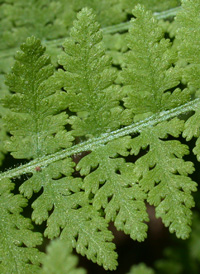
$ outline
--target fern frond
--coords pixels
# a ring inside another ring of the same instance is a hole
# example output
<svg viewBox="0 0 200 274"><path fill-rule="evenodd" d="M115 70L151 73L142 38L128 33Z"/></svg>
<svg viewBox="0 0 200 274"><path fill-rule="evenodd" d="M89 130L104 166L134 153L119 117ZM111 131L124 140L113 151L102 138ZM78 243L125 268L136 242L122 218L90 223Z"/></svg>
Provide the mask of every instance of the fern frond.
<svg viewBox="0 0 200 274"><path fill-rule="evenodd" d="M200 111L199 107L198 107L193 115L186 121L183 133L183 137L185 137L187 141L191 140L193 137L197 138L197 140L193 149L194 154L197 156L197 160L200 161L200 128L199 123L200 115Z"/></svg>
<svg viewBox="0 0 200 274"><path fill-rule="evenodd" d="M176 19L176 23L178 27L177 32L177 40L179 57L185 65L182 69L183 80L188 86L195 95L197 97L199 97L199 91L200 83L199 79L200 73L200 65L199 61L200 55L200 44L199 40L200 36L199 26L200 22L199 15L200 9L200 5L199 1L194 0L190 1L183 1L182 5L182 9L177 15ZM200 137L199 124L200 112L199 107L193 110L196 112L186 121L184 130L183 135L187 141L191 140L193 137L197 138L196 144L193 150L194 154L197 155L198 162L200 159Z"/></svg>
<svg viewBox="0 0 200 274"><path fill-rule="evenodd" d="M148 152L135 162L135 171L138 177L139 183L143 190L148 193L147 200L150 204L156 206L156 216L161 217L164 224L169 227L171 232L176 232L177 237L186 238L189 236L191 220L191 213L190 208L194 206L194 202L190 192L196 191L196 184L187 176L194 171L192 163L183 161L182 157L188 153L188 148L179 142L174 140L168 141L163 141L169 134L174 137L178 137L183 130L184 122L177 119L173 119L159 124L153 128L149 128L142 131L139 136L132 139L131 147L132 149L131 154L137 155L142 147L144 149L148 148ZM127 68L123 68L122 78L127 90L127 97L124 98L125 106L131 110L135 116L135 120L151 115L158 112L176 107L183 104L190 99L190 92L186 88L182 91L176 88L173 92L169 92L169 89L174 89L178 84L180 80L180 73L177 68L172 68L176 58L175 52L171 50L171 46L168 40L163 38L163 32L157 21L150 12L146 12L141 6L137 6L133 12L136 17L132 22L132 26L129 31L128 42L131 50L126 55Z"/></svg>
<svg viewBox="0 0 200 274"><path fill-rule="evenodd" d="M0 4L0 72L7 73L14 62L13 57L17 48L27 37L32 35L40 39L44 42L46 42L47 52L52 57L52 61L55 66L57 65L57 56L61 51L61 43L55 43L56 40L65 37L69 35L69 29L72 25L72 23L76 16L76 13L86 6L94 9L99 21L103 27L115 24L120 23L126 19L126 15L121 4L118 0L101 1L87 0L82 1L60 0L55 1L47 0L43 0L39 2L35 1L16 0L14 1L5 1ZM48 42L52 40L52 44Z"/></svg>
<svg viewBox="0 0 200 274"><path fill-rule="evenodd" d="M72 137L68 134L64 128L67 122L67 114L61 111L66 107L65 92L55 92L60 83L56 81L54 76L52 76L53 70L49 57L44 54L45 49L41 45L40 40L30 37L21 47L22 51L17 54L15 63L12 74L8 74L7 81L13 94L9 95L3 99L3 104L10 109L10 113L5 117L6 125L12 135L7 144L8 148L16 158L39 158L71 146ZM61 235L65 235L73 247L76 247L77 251L103 266L107 269L115 269L117 264L116 260L115 245L111 242L113 237L111 232L107 228L107 221L97 212L93 210L87 197L81 189L81 178L72 178L74 162L73 164L71 157L63 160L52 163L47 166L37 167L29 174L30 178L23 183L20 187L20 192L30 199L35 191L37 193L43 188L42 194L32 203L33 210L32 218L38 225L47 220L47 226L44 235L52 239ZM71 236L71 231L75 231L73 227L77 228L75 235ZM92 229L88 230L89 223L95 232L91 233ZM67 228L69 233L65 234Z"/></svg>
<svg viewBox="0 0 200 274"><path fill-rule="evenodd" d="M117 262L116 260L118 256L115 251L115 245L116 244L112 243L113 237L112 233L108 229L108 222L101 216L101 212L99 212L90 205L86 205L79 209L79 210L68 212L68 224L63 230L61 237L68 240L73 243L73 247L76 247L77 252L82 255L86 255L88 259L92 260L93 262L103 266L107 270L115 270L117 266Z"/></svg>
<svg viewBox="0 0 200 274"><path fill-rule="evenodd" d="M179 12L176 17L176 23L178 28L176 37L177 41L178 49L179 59L187 65L182 68L182 75L184 82L188 84L189 87L193 92L199 90L200 82L199 78L200 72L200 64L199 60L200 56L200 32L199 28L200 22L199 14L200 10L200 2L197 0L193 0L189 1L182 1L182 8Z"/></svg>
<svg viewBox="0 0 200 274"><path fill-rule="evenodd" d="M127 274L153 274L155 273L154 270L148 267L143 263L138 264L140 265L133 266Z"/></svg>
<svg viewBox="0 0 200 274"><path fill-rule="evenodd" d="M119 127L123 119L123 110L119 105L119 101L121 97L119 87L113 85L116 75L115 71L111 68L110 69L111 62L110 58L105 54L105 50L102 41L102 31L100 31L100 25L96 22L95 17L91 10L84 8L78 15L78 20L74 22L74 26L71 30L70 34L70 38L65 41L64 46L65 52L60 56L59 61L66 71L59 70L57 78L63 82L64 89L67 91L67 101L70 111L77 113L77 116L71 116L68 123L72 124L73 132L74 136L85 136L87 137L98 136L102 133L110 131Z"/></svg>
<svg viewBox="0 0 200 274"><path fill-rule="evenodd" d="M35 174L20 187L20 191L26 196L30 198L33 192L37 192L43 187L43 193L32 203L33 210L32 219L38 224L40 224L47 219L47 227L45 230L44 235L51 239L59 236L64 239L69 241L73 247L75 247L78 253L85 255L94 262L104 266L105 269L115 269L117 265L115 249L115 245L111 243L113 236L111 232L107 229L108 223L89 203L88 197L81 189L82 182L80 178L74 178L70 176L73 171L73 165L70 159L67 159L62 161L58 161L41 170L42 172L35 171Z"/></svg>
<svg viewBox="0 0 200 274"><path fill-rule="evenodd" d="M76 11L78 11L85 7L92 8L97 17L97 21L101 24L102 27L109 26L123 22L126 18L126 14L123 8L123 4L121 1L115 0L100 0L102 1L94 0L76 0L74 4L74 7Z"/></svg>
<svg viewBox="0 0 200 274"><path fill-rule="evenodd" d="M1 15L0 16L0 60L1 58L0 67L0 71L4 73L10 72L10 68L14 62L14 55L19 46L26 40L26 38L33 35L43 41L47 41L60 38L61 37L65 37L68 32L69 25L71 27L71 21L67 26L62 17L63 10L63 6L60 1L43 0L39 2L33 1L15 0L17 1L5 1L5 3L0 4ZM52 53L51 54L54 65L55 65L57 60L56 56L61 52L61 48L56 45L52 44L47 47L48 54ZM68 4L68 12L67 17L73 20L75 16L75 12L76 11L71 11ZM72 12L74 16L70 16Z"/></svg>
<svg viewBox="0 0 200 274"><path fill-rule="evenodd" d="M64 126L67 122L67 114L60 112L65 108L64 99L65 95L64 92L56 92L57 86L52 76L53 74L53 67L50 63L50 59L46 54L44 56L45 48L41 46L40 41L33 37L26 39L26 43L22 44L21 49L16 56L16 60L12 72L7 77L6 82L13 94L8 95L2 100L3 106L9 108L11 111L4 117L5 125L12 136L6 144L7 150L12 152L11 154L16 158L37 158L57 151L62 147L68 147L72 139L68 134L64 132ZM56 100L59 103L55 104Z"/></svg>
<svg viewBox="0 0 200 274"><path fill-rule="evenodd" d="M180 81L180 71L172 65L176 62L177 56L176 52L171 49L171 44L169 40L164 38L164 32L155 17L153 17L151 12L145 11L142 6L138 5L133 12L134 16L137 16L132 21L127 40L130 51L125 56L125 60L127 67L123 68L123 71L121 75L123 83L127 92L127 96L124 98L125 106L132 111L135 116L135 120L144 118L158 112L176 107L187 102L190 98L189 91L186 89L182 91L178 88L176 88ZM169 91L173 88L174 92Z"/></svg>
<svg viewBox="0 0 200 274"><path fill-rule="evenodd" d="M20 192L24 194L27 198L31 199L33 192L38 193L43 187L43 193L34 201L32 205L33 209L32 219L38 224L40 224L44 221L48 219L48 222L51 222L53 228L49 224L45 235L53 238L59 236L60 232L60 227L64 227L63 223L65 218L63 215L65 211L69 208L75 208L79 204L83 203L84 199L81 199L83 193L79 193L81 180L70 177L70 176L73 171L73 164L70 158L62 161L58 161L46 167L42 167L42 170L40 171L35 170L32 177L24 182L20 187ZM51 220L55 214L57 221L53 223ZM70 196L71 192L74 193L78 192L78 194L73 196L73 198ZM49 218L49 210L53 210L51 217ZM62 173L64 177L60 178Z"/></svg>
<svg viewBox="0 0 200 274"><path fill-rule="evenodd" d="M27 206L27 200L21 195L14 195L10 192L12 191L15 185L6 179L0 181L0 217L1 221L0 225L1 235L1 244L0 267L0 271L2 274L13 273L19 274L24 273L37 273L43 255L35 246L42 244L42 236L40 233L31 231L33 227L30 220L23 217L20 213L23 207Z"/></svg>
<svg viewBox="0 0 200 274"><path fill-rule="evenodd" d="M31 195L30 190L31 189L37 193L43 186L43 193L33 202L32 206L34 210L31 218L37 223L40 224L47 219L47 227L44 233L44 235L52 239L59 236L64 239L69 241L73 247L75 247L78 253L85 255L94 262L104 266L105 269L115 269L117 264L116 260L117 255L114 251L115 245L111 242L113 238L112 233L107 228L108 224L100 214L90 206L88 198L82 190L81 192L81 179L77 178L77 179L69 176L73 171L69 166L70 161L66 159L50 165L42 171L42 175L37 173L30 179L23 184L19 189L26 195ZM59 179L59 174L65 177ZM51 216L49 213L51 210Z"/></svg>
<svg viewBox="0 0 200 274"><path fill-rule="evenodd" d="M43 263L42 271L38 273L41 274L65 274L63 273L70 274L86 274L86 270L82 268L77 268L78 259L77 256L71 254L72 250L70 245L67 241L63 241L63 240L58 239L53 241L52 241L50 245L47 248L47 254L44 258L42 263Z"/></svg>
<svg viewBox="0 0 200 274"><path fill-rule="evenodd" d="M117 229L123 231L127 234L130 234L131 238L135 240L142 241L146 238L147 225L143 222L148 221L148 217L144 200L146 197L145 193L141 190L137 182L133 176L134 165L131 163L125 163L124 158L117 158L118 153L123 156L128 156L127 148L129 147L130 137L125 137L118 140L111 142L106 145L96 149L86 156L78 163L77 168L80 171L81 175L86 175L84 182L84 187L89 196L90 193L95 194L93 201L94 207L98 210L104 207L107 221L113 221Z"/></svg>
<svg viewBox="0 0 200 274"><path fill-rule="evenodd" d="M108 270L115 270L117 266L117 255L112 233L108 228L109 222L113 222L117 230L125 231L133 240L142 241L146 238L148 215L146 211L146 202L155 207L156 217L160 217L170 232L175 232L178 238L185 239L189 237L194 201L192 194L197 185L189 176L194 170L193 164L183 158L190 153L188 146L181 143L181 133L188 141L193 137L198 138L194 152L200 161L199 117L199 101L197 88L198 83L188 78L196 65L193 52L189 53L186 42L178 48L165 38L165 27L149 12L139 5L132 11L135 18L131 20L129 33L103 36L106 32L101 30L95 18L100 18L102 25L123 20L125 14L122 1L113 0L93 1L42 1L33 5L33 13L24 23L24 16L27 6L30 14L30 4L23 0L9 0L0 5L12 14L15 7L19 7L11 22L3 17L0 10L0 20L10 24L7 28L12 32L12 23L24 33L29 29L26 24L32 24L34 11L40 8L44 11L55 8L50 17L50 22L46 22L46 15L40 11L40 19L37 26L45 25L53 33L46 33L46 29L38 31L40 37L48 44L47 39L62 38L51 42L49 50L64 51L59 57L59 68L57 73L39 39L32 37L28 38L16 55L16 62L5 80L11 92L1 99L2 105L7 108L7 112L2 111L5 126L9 135L7 140L3 137L7 149L15 159L32 160L26 164L0 174L0 203L2 217L1 228L4 242L1 248L7 247L5 254L1 254L0 272L5 273L8 269L15 273L58 273L67 272L80 273L70 261L72 247L79 253ZM31 221L19 214L28 204L28 199L32 205L31 219L38 225L45 223L44 236L52 240L47 256L37 250L34 246L41 244L41 234L32 232ZM63 28L57 34L54 27L65 21L63 15L69 11L71 17L66 19L66 30L76 11L81 9L83 4L89 6L80 11L71 31L62 48L57 46L63 39ZM14 187L9 180L21 174L26 175L14 189L22 194L13 195L11 191ZM191 14L187 5L190 1L185 0L183 12L179 14L175 29L185 13ZM130 269L134 273L153 272L148 268L143 265ZM183 27L179 25L179 42L185 29L189 38L189 28L194 26L195 19L189 26ZM119 77L111 59L113 49L114 63L123 67ZM182 115L190 111L196 112L189 118ZM116 29L111 26L107 28L107 35ZM155 0L156 5L155 10L160 9L159 2ZM192 7L197 4L196 0L191 0ZM182 89L181 81L189 87ZM75 164L76 153L80 153L79 158ZM106 17L110 10L115 15ZM38 270L42 261L44 269ZM120 17L115 16L123 9ZM68 4L61 10L64 2ZM169 3L178 2L173 0Z"/></svg>
<svg viewBox="0 0 200 274"><path fill-rule="evenodd" d="M38 3L35 1L14 0L16 1L7 1L1 4L1 33L1 38L0 49L5 49L15 47L20 44L29 36L33 35L41 39L46 39L46 40L58 38L66 32L66 28L59 16L62 10L61 4L57 1L43 0Z"/></svg>
<svg viewBox="0 0 200 274"><path fill-rule="evenodd" d="M139 180L139 183L143 190L148 193L147 200L150 204L156 206L156 216L161 217L165 226L169 226L170 232L176 232L176 236L184 239L189 237L192 214L190 208L194 206L193 196L191 196L191 192L196 190L196 183L192 181L188 174L191 174L194 170L192 162L186 162L182 159L184 155L188 154L188 147L175 140L165 140L168 135L175 137L179 136L183 128L184 123L176 118L168 122L167 121L159 124L153 128L149 128L141 132L140 136L133 138L131 145L132 153L136 155L138 154L141 148L145 149L148 147L147 153L135 162L135 172Z"/></svg>

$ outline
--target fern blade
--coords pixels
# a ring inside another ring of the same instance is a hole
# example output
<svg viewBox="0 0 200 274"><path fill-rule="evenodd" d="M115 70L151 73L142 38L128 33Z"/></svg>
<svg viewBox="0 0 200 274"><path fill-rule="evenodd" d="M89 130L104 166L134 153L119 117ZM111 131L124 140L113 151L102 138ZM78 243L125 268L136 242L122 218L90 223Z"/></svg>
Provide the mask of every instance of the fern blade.
<svg viewBox="0 0 200 274"><path fill-rule="evenodd" d="M115 157L119 154L125 156L129 155L127 149L129 146L130 137L125 137L109 143L103 147L95 150L81 160L78 164L77 168L81 173L83 175L87 175L84 180L84 187L89 196L90 193L95 194L93 201L93 205L98 211L101 207L105 209L106 219L109 221L113 221L117 229L123 231L131 236L134 240L143 241L146 237L147 226L144 222L148 220L145 203L144 201L146 197L134 179L133 172L134 169L132 163L125 163L124 159ZM95 169L91 173L90 169Z"/></svg>
<svg viewBox="0 0 200 274"><path fill-rule="evenodd" d="M66 241L59 239L58 239L51 242L47 249L47 254L42 261L43 265L42 270L38 273L41 274L56 274L54 273L61 274L65 274L63 273L70 274L86 274L86 271L82 268L76 268L78 259L75 255L71 254L72 250L70 244Z"/></svg>
<svg viewBox="0 0 200 274"><path fill-rule="evenodd" d="M191 1L183 1L182 5L182 9L180 11L177 15L176 20L177 27L178 27L176 36L178 48L178 54L182 69L182 76L184 83L187 83L192 92L195 93L199 89L200 83L199 79L200 71L200 66L199 61L200 53L199 49L200 45L199 39L200 35L199 27L200 21L199 16L200 8L200 4L198 0L193 0Z"/></svg>
<svg viewBox="0 0 200 274"><path fill-rule="evenodd" d="M108 224L102 216L90 205L86 205L75 212L71 212L68 217L70 226L66 226L61 234L61 238L68 240L73 243L73 247L76 247L77 252L82 255L86 255L88 259L92 260L93 262L103 266L107 270L115 270L117 266L117 254L115 251L115 244L111 242L113 238L112 232L108 230ZM69 228L73 226L73 230Z"/></svg>
<svg viewBox="0 0 200 274"><path fill-rule="evenodd" d="M133 11L133 15L137 17L131 21L131 26L127 37L127 41L130 51L125 55L125 59L124 61L126 65L123 69L121 75L122 82L124 85L125 92L127 93L124 99L125 106L133 113L135 121L143 119L161 111L171 109L187 102L190 98L190 92L186 89L182 91L176 87L180 81L180 70L172 65L177 61L177 53L172 48L172 46L169 40L164 38L164 31L159 25L155 17L153 17L151 11L146 11L142 6L138 5ZM168 91L173 89L173 93Z"/></svg>
<svg viewBox="0 0 200 274"><path fill-rule="evenodd" d="M179 141L173 140L166 141L163 139L167 138L167 133L177 138L183 129L183 122L176 118L168 122L164 122L159 124L154 128L143 131L141 135L132 140L132 149L131 153L138 154L140 148L146 149L145 148L149 147L148 152L135 162L135 172L139 178L139 183L144 190L148 195L147 201L156 207L156 213L157 217L161 217L165 225L169 227L172 232L176 232L177 237L186 238L189 236L191 221L191 213L190 208L194 206L193 196L191 196L191 192L196 190L196 183L191 180L187 175L195 171L191 162L186 162L181 158L186 154L188 154L188 150L187 146L182 144Z"/></svg>
<svg viewBox="0 0 200 274"><path fill-rule="evenodd" d="M50 62L50 58L44 54L45 48L41 46L41 42L37 39L33 37L27 39L25 43L21 45L21 51L16 54L16 61L13 70L7 77L7 84L14 93L2 99L3 105L11 110L4 118L6 127L13 136L6 142L7 148L16 158L34 158L57 151L65 142L65 146L69 146L66 141L68 140L70 145L70 136L64 132L64 126L67 122L67 116L65 113L61 113L61 110L65 108L64 93L56 93L57 83L53 78L53 67ZM54 104L56 100L60 102L55 106Z"/></svg>
<svg viewBox="0 0 200 274"><path fill-rule="evenodd" d="M9 273L17 273L15 274L25 273L29 274L38 272L39 268L43 255L39 250L35 248L36 245L40 245L42 242L42 236L40 233L31 231L33 227L30 220L23 217L20 213L23 207L27 206L27 200L20 195L14 195L10 192L14 187L10 181L5 179L0 182L0 199L1 211L0 209L1 217L1 257L0 270L2 274L7 274L9 269Z"/></svg>
<svg viewBox="0 0 200 274"><path fill-rule="evenodd" d="M113 85L116 75L115 71L111 68L110 69L111 62L110 58L105 54L105 49L102 43L103 36L92 10L84 8L78 15L70 34L70 38L65 41L64 45L65 53L62 54L59 59L59 63L64 67L65 71L60 70L57 76L59 81L63 81L63 86L67 93L67 100L70 111L78 113L76 116L72 115L69 119L69 121L72 125L74 135L76 136L91 137L98 136L102 133L108 132L119 127L125 117L123 114L123 110L119 105L119 101L121 96L119 87Z"/></svg>

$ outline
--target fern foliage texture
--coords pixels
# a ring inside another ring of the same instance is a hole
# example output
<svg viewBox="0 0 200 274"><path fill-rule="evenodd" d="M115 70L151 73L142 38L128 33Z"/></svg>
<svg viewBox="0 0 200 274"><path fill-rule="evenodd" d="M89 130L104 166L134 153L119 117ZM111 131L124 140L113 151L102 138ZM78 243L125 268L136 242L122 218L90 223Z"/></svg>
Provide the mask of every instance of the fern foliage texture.
<svg viewBox="0 0 200 274"><path fill-rule="evenodd" d="M186 239L190 237L193 214L191 209L195 207L193 192L197 192L197 185L192 176L195 170L194 165L188 156L194 153L200 162L199 97L200 47L199 18L200 6L198 0L183 0L180 8L180 1L152 1L151 5L143 1L114 0L106 1L32 1L17 0L0 2L2 9L0 14L1 36L6 42L0 44L2 56L2 77L6 72L5 85L1 82L0 135L0 158L3 163L4 156L19 163L17 167L10 166L0 173L1 240L0 273L55 273L84 274L85 270L77 267L77 256L72 254L73 247L80 254L107 270L116 270L118 264L113 232L108 228L112 222L118 231L122 231L135 241L144 241L147 237L149 217L147 210L149 204L154 207L156 218L161 218L163 224L180 239ZM175 6L178 10L173 27L175 35L170 41L166 28L166 22L160 22L156 15L167 16L165 10L172 12ZM155 273L152 269L142 264L131 268L129 273ZM44 238L50 241L46 255L41 246ZM13 62L13 51L21 44ZM194 148L187 142L196 138ZM43 231L38 232L38 227L44 227ZM128 16L132 19L128 22L124 22Z"/></svg>

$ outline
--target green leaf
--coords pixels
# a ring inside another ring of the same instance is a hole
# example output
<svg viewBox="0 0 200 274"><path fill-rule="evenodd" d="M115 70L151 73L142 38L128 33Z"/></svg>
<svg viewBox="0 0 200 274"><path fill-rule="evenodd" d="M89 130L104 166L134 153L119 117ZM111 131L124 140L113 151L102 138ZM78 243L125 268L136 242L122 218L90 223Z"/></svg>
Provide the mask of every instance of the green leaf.
<svg viewBox="0 0 200 274"><path fill-rule="evenodd" d="M70 38L65 41L64 46L65 53L62 54L59 59L59 63L64 67L65 71L59 70L57 77L58 81L63 81L64 88L67 92L67 101L70 112L76 112L76 116L72 115L69 119L69 123L72 124L73 132L74 136L85 136L87 137L98 136L102 133L109 132L118 128L124 119L123 116L123 109L119 105L119 101L122 96L118 86L112 85L117 76L115 72L111 67L111 59L105 54L105 50L102 41L102 31L100 30L100 26L96 21L95 16L90 9L84 8L77 16L77 21L75 21L70 33Z"/></svg>
<svg viewBox="0 0 200 274"><path fill-rule="evenodd" d="M86 205L78 210L74 210L68 213L68 222L61 235L61 238L65 239L73 243L73 247L76 247L76 251L82 255L86 255L88 259L92 260L93 262L103 266L107 270L115 270L117 266L117 262L116 260L118 255L115 251L115 245L116 244L112 243L113 237L112 233L108 229L108 224L106 220L101 216L99 212L94 209L93 206L88 206Z"/></svg>
<svg viewBox="0 0 200 274"><path fill-rule="evenodd" d="M73 170L73 164L70 159L56 162L43 169L39 172L35 171L35 174L20 187L20 191L29 198L32 196L33 192L38 192L43 187L43 193L32 203L33 211L32 218L38 225L47 220L47 226L44 233L45 236L52 239L61 235L61 238L68 241L72 246L76 248L77 252L83 255L107 269L111 270L116 268L117 263L116 259L117 255L114 250L116 246L112 243L113 235L107 228L108 224L102 216L90 205L88 198L83 191L81 191L81 178L74 178L70 176Z"/></svg>
<svg viewBox="0 0 200 274"><path fill-rule="evenodd" d="M200 20L199 16L200 8L200 3L198 0L194 0L188 1L184 0L182 3L182 8L176 17L176 23L178 28L177 31L177 36L176 34L178 49L179 59L184 61L188 65L183 67L182 76L183 80L187 82L189 87L193 91L199 90L200 82L199 78L200 72L200 65L199 61L200 55L200 32L199 28Z"/></svg>
<svg viewBox="0 0 200 274"><path fill-rule="evenodd" d="M3 1L0 5L0 73L6 73L10 72L10 67L13 66L14 60L14 55L19 45L25 41L27 37L32 36L32 35L46 42L48 55L51 52L54 65L56 62L56 55L61 52L61 48L54 45L54 40L50 46L49 41L63 37L65 37L68 32L68 28L72 24L71 20L73 20L75 16L75 11L70 9L69 4L64 6L68 7L63 10L63 3L60 1L43 0L39 1L13 0L15 1ZM67 21L63 15L64 11L66 16L71 19L67 25ZM74 16L70 16L72 12Z"/></svg>
<svg viewBox="0 0 200 274"><path fill-rule="evenodd" d="M193 149L194 154L197 156L197 160L200 161L200 128L199 124L200 114L200 110L198 107L195 112L186 122L184 126L183 137L188 141L192 139L192 137L196 137L197 139L196 144L195 142L195 146Z"/></svg>
<svg viewBox="0 0 200 274"><path fill-rule="evenodd" d="M176 52L172 50L172 46L169 40L164 38L164 33L163 28L159 25L157 20L152 15L151 11L146 11L142 6L138 5L133 11L133 15L137 18L131 20L131 26L127 38L127 42L130 49L125 56L125 61L127 65L123 70L121 74L122 82L127 93L124 99L125 107L131 110L135 116L134 120L142 119L153 114L161 111L170 109L185 103L190 99L190 95L187 89L181 91L179 88L176 88L180 81L180 71L176 68L172 67L177 58ZM171 92L172 88L175 92Z"/></svg>
<svg viewBox="0 0 200 274"><path fill-rule="evenodd" d="M65 27L62 21L58 19L59 16L62 10L62 7L59 1L42 0L38 3L33 1L33 2L22 0L16 0L14 1L5 1L8 3L1 4L1 33L1 39L0 48L3 49L11 48L21 44L27 37L33 35L41 39L46 39L46 40L58 38L66 32Z"/></svg>
<svg viewBox="0 0 200 274"><path fill-rule="evenodd" d="M3 106L9 108L11 111L4 118L6 127L12 136L6 143L7 150L12 152L11 154L16 158L35 158L49 154L57 151L61 148L67 147L70 145L71 137L63 130L67 122L67 115L61 110L65 109L65 96L64 92L56 92L57 86L53 76L53 67L50 62L50 58L44 54L45 50L38 39L33 37L27 38L26 42L21 46L21 51L17 52L16 59L12 72L7 77L7 84L13 93L7 96L2 100Z"/></svg>
<svg viewBox="0 0 200 274"><path fill-rule="evenodd" d="M92 8L97 17L98 22L100 23L102 27L120 23L124 21L126 18L126 13L124 12L123 5L123 1L115 0L100 0L102 1L96 0L76 0L74 4L75 8L75 10L80 10L85 7Z"/></svg>
<svg viewBox="0 0 200 274"><path fill-rule="evenodd" d="M188 237L191 230L190 225L191 225L192 213L190 208L194 206L194 202L190 192L196 191L196 183L192 181L188 174L191 174L194 170L192 162L185 162L182 157L188 153L188 147L176 140L164 140L170 135L177 138L182 131L184 122L176 118L168 122L163 122L154 127L142 131L140 135L132 140L131 145L131 154L137 155L141 148L146 149L145 155L140 157L135 163L135 173L139 180L139 183L141 187L148 195L147 201L156 207L156 217L161 217L164 224L169 227L170 232L175 232L178 237L184 239Z"/></svg>
<svg viewBox="0 0 200 274"><path fill-rule="evenodd" d="M25 181L19 188L20 192L24 194L27 198L31 199L33 192L38 193L43 187L43 193L34 201L32 205L33 209L32 218L37 224L41 224L44 221L48 219L48 222L51 222L51 225L48 224L45 234L52 238L57 237L60 232L60 227L63 227L63 223L65 219L65 211L70 208L74 208L80 203L81 199L83 193L79 192L80 188L81 179L71 177L73 170L74 163L69 158L62 161L58 161L46 167L42 167L40 171L35 170L31 178ZM57 220L54 224L51 220L55 215ZM52 210L52 215L49 219L49 211ZM70 195L77 192L78 194ZM52 224L53 228L50 228Z"/></svg>
<svg viewBox="0 0 200 274"><path fill-rule="evenodd" d="M2 74L7 70L12 60L13 49L8 48L17 45L26 33L36 32L54 56L54 66L58 51L62 51L56 71L40 42L36 37L29 37L16 55L16 61L6 81L11 93L1 100L2 104L8 110L1 112L9 136L6 141L4 128L1 124L2 134L0 138L7 145L0 152L8 150L15 159L32 160L21 166L22 161L18 160L19 166L10 170L0 173L0 196L2 240L7 239L2 243L0 273L39 273L41 261L45 265L41 271L50 272L79 272L74 263L69 260L72 249L108 270L115 270L117 266L117 255L112 233L108 228L109 222L113 222L117 230L125 231L133 240L142 241L146 238L148 215L146 211L146 202L156 207L156 216L161 217L164 224L180 238L185 239L189 236L194 202L191 192L196 191L196 183L188 176L194 171L193 164L184 158L190 152L185 142L198 137L194 151L200 159L199 122L198 98L192 101L194 92L198 97L198 64L193 50L189 53L186 40L176 51L184 30L190 39L189 29L196 31L195 20L185 28L180 25L175 35L175 30L179 21L174 25L168 39L166 31L172 26L170 22L161 24L153 17L152 13L139 6L134 9L129 34L118 32L126 30L129 22L107 28L102 32L96 18L100 19L103 26L124 20L126 12L133 8L122 6L126 1L109 0L57 1L41 1L32 5L24 0L5 0L0 2L0 21L5 23L0 29L5 41L5 51L1 52ZM45 260L42 255L35 247L41 243L41 235L32 231L31 221L20 215L23 207L32 206L32 220L40 227L45 222L43 235L53 241ZM146 4L155 11L178 1L174 0L161 3L156 0ZM81 10L62 48L60 44L77 10ZM190 12L189 3L198 10L197 1L184 0L183 14ZM142 264L129 270L134 273L153 272ZM9 181L21 175L16 181L15 189ZM119 33L102 38L105 33L113 33ZM182 142L180 137L181 133L187 140ZM175 271L181 271L179 262ZM180 24L184 20L180 12ZM0 83L3 92L6 87ZM81 9L82 5L90 7ZM46 41L61 38L52 42ZM51 12L49 17L45 11ZM113 62L109 56L115 57ZM128 46L125 44L127 36Z"/></svg>
<svg viewBox="0 0 200 274"><path fill-rule="evenodd" d="M14 93L3 99L4 105L8 107L11 111L5 119L7 122L7 127L12 135L7 146L15 158L36 158L53 153L70 146L72 138L65 130L64 126L67 124L67 116L65 112L60 112L66 107L65 92L55 92L60 84L53 75L53 70L48 56L44 55L45 50L38 39L31 37L21 47L22 52L18 53L12 74L7 77L7 82ZM85 194L81 189L81 178L75 178L71 177L73 170L73 164L71 158L59 161L46 166L36 167L29 179L24 182L20 187L20 192L30 199L34 192L39 192L43 187L43 192L32 204L33 209L32 220L39 224L47 220L47 227L45 230L44 235L52 239L62 234L61 230L65 231L67 226L70 231L77 227L80 238L87 239L87 242L81 240L80 244L75 244L76 240L67 235L67 239L70 239L71 245L84 255L108 269L115 269L117 264L116 260L115 245L111 242L113 237L111 232L107 231L107 221L91 208L94 220L88 221L88 207L90 202ZM94 235L88 232L87 227L91 223L94 230ZM77 211L77 207L82 208Z"/></svg>
<svg viewBox="0 0 200 274"><path fill-rule="evenodd" d="M40 233L31 231L33 227L30 220L23 217L20 213L23 207L27 206L27 200L20 195L14 195L10 192L15 186L7 179L0 181L0 217L1 221L0 225L1 237L1 243L0 248L1 252L0 257L0 271L2 274L13 273L19 274L24 273L37 273L43 254L39 250L35 248L38 244L39 246L42 242L42 236Z"/></svg>
<svg viewBox="0 0 200 274"><path fill-rule="evenodd" d="M143 263L138 264L140 265L132 266L130 270L127 274L153 274L155 273L154 270L148 267Z"/></svg>
<svg viewBox="0 0 200 274"><path fill-rule="evenodd" d="M70 274L86 274L86 271L82 268L77 268L78 260L77 256L73 255L72 253L72 249L68 242L63 240L58 239L53 241L52 241L50 245L47 248L47 255L44 257L42 271L38 273L45 274L65 274L63 273Z"/></svg>
<svg viewBox="0 0 200 274"><path fill-rule="evenodd" d="M127 149L129 145L130 137L124 137L124 138L108 143L107 145L96 149L82 159L78 164L77 169L80 170L81 175L87 175L84 180L84 186L87 194L94 193L93 206L98 210L105 208L106 219L109 221L113 221L117 229L123 231L127 234L130 234L131 238L135 240L142 241L146 238L147 225L143 222L148 221L148 217L144 200L146 196L139 186L133 175L134 165L131 163L125 163L124 158L117 158L117 154L128 155Z"/></svg>

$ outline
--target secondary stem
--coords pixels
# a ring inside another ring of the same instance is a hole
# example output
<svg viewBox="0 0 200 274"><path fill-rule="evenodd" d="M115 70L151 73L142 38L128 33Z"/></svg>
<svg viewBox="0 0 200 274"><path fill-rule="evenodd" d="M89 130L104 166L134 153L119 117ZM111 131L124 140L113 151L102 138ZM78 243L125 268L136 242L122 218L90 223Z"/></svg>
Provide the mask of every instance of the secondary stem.
<svg viewBox="0 0 200 274"><path fill-rule="evenodd" d="M6 178L11 178L19 176L26 173L34 171L36 166L43 167L47 166L47 165L56 161L61 160L65 158L80 152L93 150L98 147L108 142L127 135L141 132L145 128L150 127L155 125L160 122L173 118L190 111L194 111L198 107L200 102L200 98L198 98L185 104L170 110L157 113L143 120L112 132L103 134L97 138L93 138L80 144L75 145L72 147L63 150L54 154L39 158L32 161L27 164L18 167L0 174L0 180Z"/></svg>

